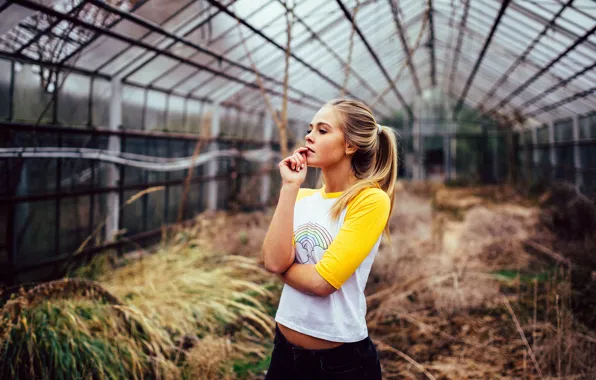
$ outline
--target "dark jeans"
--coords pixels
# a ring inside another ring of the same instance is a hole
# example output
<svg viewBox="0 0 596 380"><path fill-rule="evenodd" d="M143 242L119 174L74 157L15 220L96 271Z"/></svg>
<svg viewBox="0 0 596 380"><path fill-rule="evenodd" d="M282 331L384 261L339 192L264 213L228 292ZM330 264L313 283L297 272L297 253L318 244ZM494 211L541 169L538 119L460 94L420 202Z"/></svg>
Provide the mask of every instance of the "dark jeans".
<svg viewBox="0 0 596 380"><path fill-rule="evenodd" d="M344 344L336 348L320 350L311 350L302 348L287 341L277 326L274 341L274 347L270 365L265 380L316 380L320 379L365 380L382 380L380 363L377 351L371 339L368 337L358 342Z"/></svg>

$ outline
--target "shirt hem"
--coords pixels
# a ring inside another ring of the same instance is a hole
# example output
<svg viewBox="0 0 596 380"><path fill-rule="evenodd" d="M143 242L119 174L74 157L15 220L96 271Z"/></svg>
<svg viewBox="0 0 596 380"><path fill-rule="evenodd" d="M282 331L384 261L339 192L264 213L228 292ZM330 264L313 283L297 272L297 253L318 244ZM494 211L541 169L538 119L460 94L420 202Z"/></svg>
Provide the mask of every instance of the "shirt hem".
<svg viewBox="0 0 596 380"><path fill-rule="evenodd" d="M357 342L365 339L368 335L368 331L366 328L364 332L357 335L348 337L340 336L336 336L309 329L302 326L296 324L282 317L276 317L275 321L291 329L304 334L318 338L323 339L334 342L349 343Z"/></svg>

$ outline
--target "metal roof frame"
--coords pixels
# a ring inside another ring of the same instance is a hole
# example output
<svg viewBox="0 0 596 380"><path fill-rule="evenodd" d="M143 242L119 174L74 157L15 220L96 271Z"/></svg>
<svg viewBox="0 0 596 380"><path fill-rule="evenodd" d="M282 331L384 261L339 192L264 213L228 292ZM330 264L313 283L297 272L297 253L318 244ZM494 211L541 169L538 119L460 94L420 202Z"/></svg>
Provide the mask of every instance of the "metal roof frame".
<svg viewBox="0 0 596 380"><path fill-rule="evenodd" d="M476 107L486 116L495 117L512 112L545 120L559 115L558 109L579 113L596 106L592 84L596 76L596 64L591 57L596 51L596 18L571 0L557 0L558 7L503 1L478 4L478 0L464 0L463 6L448 0L362 1L357 23L348 9L354 5L352 0L337 0L334 8L327 2L321 15L315 14L319 7L314 0L307 0L290 9L284 0L272 0L236 11L231 8L247 0L208 0L198 19L186 18L184 23L179 22L199 0L191 0L168 8L168 13L155 22L138 13L150 14L146 5L161 0L139 0L126 11L99 0L76 0L61 8L41 4L33 0L9 0L0 5L0 23L9 6L22 6L47 16L41 24L18 23L0 46L0 58L41 65L55 71L65 71L108 80L116 76L128 85L199 100L218 99L248 109L263 108L254 75L263 79L267 93L281 99L283 67L274 58L286 51L282 43L284 32L274 26L280 19L272 16L271 6L279 12L292 12L300 34L292 44L290 73L289 100L296 108L314 110L343 85L336 66L345 67L346 23L358 33L358 54L350 62L350 74L353 78L345 92L353 98L375 98L380 94L383 79L391 92L376 104L374 112L385 117L400 108L411 114L409 102L428 88L439 86L448 94L455 95L456 77L460 86L462 74L466 78L456 98L455 117L465 102ZM237 26L248 31L246 39L251 41L251 51L271 57L257 63L259 72L255 74L241 51L242 46L234 32ZM112 40L121 41L93 68L79 64L78 57L88 55L99 42L110 44ZM215 20L231 20L230 26L208 43L196 41L192 34ZM39 56L30 48L47 39L62 42L68 49L55 60ZM424 31L427 60L421 61L422 48L412 52L411 37L424 18L428 17L428 30ZM137 39L120 32L122 24L144 31ZM101 23L91 22L82 16L90 10L103 12ZM253 14L264 14L264 22L254 23L249 20ZM394 82L393 73L405 69L410 73ZM299 10L301 6L315 12L312 16ZM137 74L150 69L152 74L137 78ZM421 75L422 68L429 70L429 75ZM186 49L183 54L176 51L180 46ZM218 47L227 40L226 49ZM78 33L83 30L89 31L81 37ZM382 17L383 23L376 22L377 17ZM518 27L526 19L525 28ZM316 82L318 91L311 91Z"/></svg>

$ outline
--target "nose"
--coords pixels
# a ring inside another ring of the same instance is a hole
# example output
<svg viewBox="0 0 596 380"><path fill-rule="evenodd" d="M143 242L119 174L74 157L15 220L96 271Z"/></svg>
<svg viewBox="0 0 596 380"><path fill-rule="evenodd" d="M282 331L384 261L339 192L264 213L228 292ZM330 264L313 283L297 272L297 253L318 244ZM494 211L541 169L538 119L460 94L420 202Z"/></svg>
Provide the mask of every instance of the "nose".
<svg viewBox="0 0 596 380"><path fill-rule="evenodd" d="M310 132L306 135L305 139L307 143L314 143L314 141L312 137L312 131Z"/></svg>

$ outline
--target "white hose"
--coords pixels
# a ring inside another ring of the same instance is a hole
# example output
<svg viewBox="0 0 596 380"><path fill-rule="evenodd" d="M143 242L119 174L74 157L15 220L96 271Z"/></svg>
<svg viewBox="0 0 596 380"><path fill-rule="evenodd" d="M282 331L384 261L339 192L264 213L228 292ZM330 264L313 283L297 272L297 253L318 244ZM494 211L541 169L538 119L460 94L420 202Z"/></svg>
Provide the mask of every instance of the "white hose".
<svg viewBox="0 0 596 380"><path fill-rule="evenodd" d="M0 148L0 158L61 158L88 159L101 161L138 168L151 171L164 172L174 171L186 169L192 166L196 167L204 164L211 160L221 157L238 157L248 161L262 163L279 156L279 153L268 148L246 151L240 151L236 149L232 149L203 153L194 158L194 162L192 157L170 158L165 158L112 151L96 149L80 148Z"/></svg>

